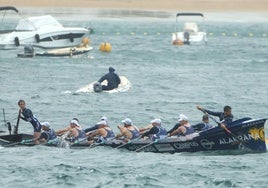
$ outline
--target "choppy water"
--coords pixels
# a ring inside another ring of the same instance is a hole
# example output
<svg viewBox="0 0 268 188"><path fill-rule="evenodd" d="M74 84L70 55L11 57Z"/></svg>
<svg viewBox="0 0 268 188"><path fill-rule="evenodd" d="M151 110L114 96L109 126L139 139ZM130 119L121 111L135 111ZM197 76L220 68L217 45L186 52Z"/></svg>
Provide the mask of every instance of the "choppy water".
<svg viewBox="0 0 268 188"><path fill-rule="evenodd" d="M194 108L198 104L213 110L221 110L224 105L231 105L236 119L244 117L260 118L268 117L267 109L268 55L268 26L264 19L268 15L255 16L255 21L250 14L246 15L232 14L211 14L206 24L209 42L205 45L171 46L171 35L175 27L175 18L162 11L157 19L157 12L130 15L125 12L114 14L107 11L101 19L97 13L91 20L92 14L84 12L81 20L76 11L66 9L62 15L52 11L66 25L88 25L93 27L96 33L91 36L91 45L95 48L89 55L78 58L44 58L20 59L10 51L0 51L0 80L1 86L0 107L5 109L6 119L15 125L18 110L17 101L23 98L40 121L49 121L56 130L67 125L71 118L78 117L83 127L94 125L102 115L108 116L111 127L117 131L116 127L125 116L131 118L138 127L146 126L152 118L160 118L168 129L176 123L179 112L189 116L191 124L200 122L202 114ZM74 150L36 146L37 147L0 148L1 174L0 187L7 187L194 187L267 187L267 174L268 154L249 154L239 155L235 153L209 152L170 154L136 153L105 148ZM108 66L113 66L118 74L126 76L131 82L133 86L129 92L109 94L105 93L97 94L90 93L72 94L75 90L97 79L108 71ZM99 44L106 41L112 44L112 52L107 54L98 51ZM32 133L31 125L21 121L19 131L25 133Z"/></svg>

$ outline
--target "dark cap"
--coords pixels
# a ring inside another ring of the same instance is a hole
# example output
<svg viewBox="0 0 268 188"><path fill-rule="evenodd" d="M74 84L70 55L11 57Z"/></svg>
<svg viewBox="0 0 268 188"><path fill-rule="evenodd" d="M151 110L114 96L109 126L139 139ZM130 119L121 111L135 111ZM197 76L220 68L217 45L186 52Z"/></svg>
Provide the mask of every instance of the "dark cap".
<svg viewBox="0 0 268 188"><path fill-rule="evenodd" d="M203 118L201 119L205 120L209 119L209 116L207 115L203 115Z"/></svg>
<svg viewBox="0 0 268 188"><path fill-rule="evenodd" d="M231 110L231 107L227 105L228 106L224 106L224 109L222 110L227 111Z"/></svg>
<svg viewBox="0 0 268 188"><path fill-rule="evenodd" d="M116 70L112 67L109 67L109 72L114 72Z"/></svg>

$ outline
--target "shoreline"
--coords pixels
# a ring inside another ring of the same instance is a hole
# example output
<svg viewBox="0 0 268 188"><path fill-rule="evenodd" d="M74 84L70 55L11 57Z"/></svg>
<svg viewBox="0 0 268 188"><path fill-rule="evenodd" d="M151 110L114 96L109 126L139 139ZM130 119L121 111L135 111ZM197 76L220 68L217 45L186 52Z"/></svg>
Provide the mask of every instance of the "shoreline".
<svg viewBox="0 0 268 188"><path fill-rule="evenodd" d="M266 0L207 0L75 0L77 1L69 0L63 0L59 1L51 0L42 1L30 0L19 1L13 0L0 0L1 6L14 6L20 8L53 8L81 8L86 9L115 10L140 10L159 11L194 12L257 12L268 12L268 1Z"/></svg>

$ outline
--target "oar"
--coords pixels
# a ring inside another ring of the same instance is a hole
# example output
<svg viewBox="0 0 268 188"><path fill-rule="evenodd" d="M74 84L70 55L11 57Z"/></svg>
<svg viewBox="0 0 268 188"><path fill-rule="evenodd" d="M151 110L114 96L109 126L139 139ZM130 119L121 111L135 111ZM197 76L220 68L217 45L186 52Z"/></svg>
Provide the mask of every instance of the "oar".
<svg viewBox="0 0 268 188"><path fill-rule="evenodd" d="M19 110L17 121L14 131L14 134L18 134L18 129L20 118L20 116L21 110Z"/></svg>
<svg viewBox="0 0 268 188"><path fill-rule="evenodd" d="M156 140L146 145L141 147L134 151L137 152L138 152L154 144L158 142L157 138Z"/></svg>
<svg viewBox="0 0 268 188"><path fill-rule="evenodd" d="M116 147L116 149L118 149L122 148L127 145L131 143L130 139L129 141Z"/></svg>
<svg viewBox="0 0 268 188"><path fill-rule="evenodd" d="M75 142L71 144L71 146L74 145L82 144L80 143L88 139L88 136L80 140L76 140Z"/></svg>
<svg viewBox="0 0 268 188"><path fill-rule="evenodd" d="M7 147L18 145L27 143L35 141L37 139L31 139L27 140L23 140L19 142L15 142L5 145L2 146Z"/></svg>
<svg viewBox="0 0 268 188"><path fill-rule="evenodd" d="M3 107L3 113L4 121L4 125L7 126L6 121L5 115L5 111Z"/></svg>

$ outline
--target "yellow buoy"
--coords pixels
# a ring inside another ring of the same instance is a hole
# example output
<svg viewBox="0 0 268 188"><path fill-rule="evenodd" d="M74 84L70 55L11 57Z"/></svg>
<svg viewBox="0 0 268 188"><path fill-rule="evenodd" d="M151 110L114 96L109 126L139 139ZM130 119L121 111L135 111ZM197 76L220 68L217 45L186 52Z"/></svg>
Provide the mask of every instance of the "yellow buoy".
<svg viewBox="0 0 268 188"><path fill-rule="evenodd" d="M109 43L104 42L106 43L101 43L99 50L103 52L110 52L112 48L111 44Z"/></svg>

